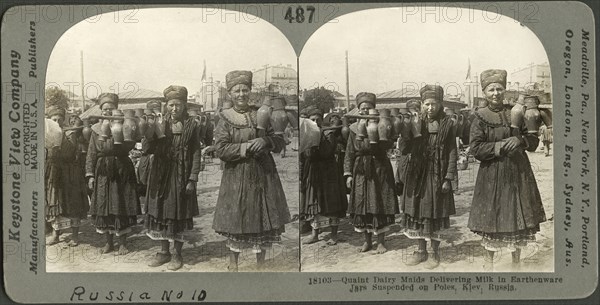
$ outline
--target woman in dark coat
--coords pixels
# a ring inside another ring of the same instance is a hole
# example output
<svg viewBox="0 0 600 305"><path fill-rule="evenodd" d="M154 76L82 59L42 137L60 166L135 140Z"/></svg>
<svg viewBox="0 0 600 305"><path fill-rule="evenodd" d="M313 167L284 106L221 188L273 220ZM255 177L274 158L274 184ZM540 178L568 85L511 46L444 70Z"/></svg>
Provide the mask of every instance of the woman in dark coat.
<svg viewBox="0 0 600 305"><path fill-rule="evenodd" d="M368 138L357 139L357 123L353 123L350 127L350 133L347 144L345 156L344 173L346 180L347 187L351 189L348 211L352 223L356 231L364 234L365 242L359 251L366 252L372 249L372 234L376 235L378 239L377 253L383 253L387 251L385 244L385 232L389 231L389 226L395 223L395 214L399 213L398 203L395 191L395 183L393 169L386 150L393 148L393 142L379 142L371 145ZM376 96L371 93L362 92L357 95L356 100L361 114L367 114L369 109L376 108Z"/></svg>
<svg viewBox="0 0 600 305"><path fill-rule="evenodd" d="M101 122L93 124L86 160L86 176L88 180L88 187L92 190L90 212L97 232L106 236L106 246L100 251L107 253L114 250L113 235L120 237L118 253L122 255L128 254L127 243L127 234L131 231L131 227L137 223L137 216L141 213L139 200L136 187L137 181L134 166L129 156L129 151L134 148L136 142L123 142L123 144L114 144L112 134L105 139L101 137ZM112 115L112 111L118 107L118 95L111 93L101 93L98 98L98 102L103 115Z"/></svg>
<svg viewBox="0 0 600 305"><path fill-rule="evenodd" d="M231 251L229 271L237 271L239 254L243 248L250 247L256 255L258 267L261 267L265 260L266 248L272 244L281 240L281 233L285 231L285 226L291 219L282 185L271 152L279 153L285 144L282 135L276 135L271 127L263 133L256 128L257 111L247 105L252 84L252 71L231 71L226 76L227 89L234 107L218 111L220 118L215 129L215 152L224 164L224 168L212 227L217 233L227 237L227 245Z"/></svg>
<svg viewBox="0 0 600 305"><path fill-rule="evenodd" d="M164 137L159 138L152 128L148 129L143 141L147 143L149 153L154 154L148 177L146 196L146 203L147 211L145 223L147 234L151 239L161 241L161 250L149 264L153 268L169 262L168 270L177 270L183 266L182 247L185 240L187 231L193 229L193 217L199 215L196 186L200 169L201 158L199 125L195 118L187 116L187 91L185 87L172 85L164 90L166 105L163 115L164 121L155 124L155 128L164 129ZM172 256L169 251L170 241L173 241L175 252Z"/></svg>
<svg viewBox="0 0 600 305"><path fill-rule="evenodd" d="M52 238L46 245L58 244L61 231L71 228L72 234L68 246L75 246L79 244L78 232L81 219L85 219L89 208L84 176L82 176L80 147L79 142L81 138L75 130L63 131L61 145L57 147L50 148L47 152L45 166L45 211L46 221L51 223L53 231ZM65 109L55 106L49 106L46 112L46 116L63 127L66 113Z"/></svg>
<svg viewBox="0 0 600 305"><path fill-rule="evenodd" d="M327 244L332 245L337 244L337 231L340 218L346 217L347 201L343 177L339 172L336 160L336 153L337 143L335 130L321 131L321 137L319 145L301 153L300 157L301 181L300 218L311 222L312 232L311 236L304 241L305 244L310 244L318 241L320 230L331 226L331 234ZM322 124L322 113L319 109L315 108L308 113L310 119L315 122L320 128Z"/></svg>
<svg viewBox="0 0 600 305"><path fill-rule="evenodd" d="M443 88L439 86L427 85L420 90L422 100L421 121L411 121L420 132L420 136L416 136L404 130L405 148L410 153L403 179L405 183L400 202L403 213L402 222L404 233L408 238L418 240L418 250L407 260L407 265L414 265L425 262L428 269L432 269L438 266L440 261L439 250L440 241L443 239L442 230L450 227L449 216L455 214L455 207L451 184L457 174L456 170L457 152L454 123L452 119L444 113L442 104L443 98ZM427 255L427 241L431 241L433 256Z"/></svg>
<svg viewBox="0 0 600 305"><path fill-rule="evenodd" d="M487 251L484 269L492 271L493 265L494 253L504 247L512 252L513 263L520 262L520 248L535 240L535 233L540 231L539 224L546 220L539 191L526 151L535 151L539 140L535 134L527 133L524 123L518 128L511 128L510 110L503 107L503 97L506 85L506 70L486 70L481 75L481 84L485 98L489 102L487 107L479 108L475 113L475 118L471 126L470 143L471 152L477 160L481 161L477 177L468 226L474 232L483 237L482 244Z"/></svg>

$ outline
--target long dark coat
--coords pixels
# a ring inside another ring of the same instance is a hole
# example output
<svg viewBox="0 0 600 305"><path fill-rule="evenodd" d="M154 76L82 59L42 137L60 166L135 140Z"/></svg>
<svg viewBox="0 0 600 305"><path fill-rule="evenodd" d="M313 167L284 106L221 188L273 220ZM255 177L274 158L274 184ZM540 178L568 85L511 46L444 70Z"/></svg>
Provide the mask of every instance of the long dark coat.
<svg viewBox="0 0 600 305"><path fill-rule="evenodd" d="M45 211L46 219L50 221L59 216L70 218L86 218L89 207L88 199L86 191L87 187L85 181L83 174L82 176L80 149L74 133L67 137L63 132L63 139L60 147L53 148L47 151L45 167Z"/></svg>
<svg viewBox="0 0 600 305"><path fill-rule="evenodd" d="M248 236L272 235L276 231L283 231L291 219L286 199L273 157L270 152L252 156L246 151L248 141L257 138L256 119L256 110L240 113L231 108L219 111L220 118L215 129L215 153L225 163L216 206L213 227L216 232L236 239L245 240L252 239ZM280 152L285 144L282 136L276 135L271 128L263 138L268 142L269 149L274 152Z"/></svg>
<svg viewBox="0 0 600 305"><path fill-rule="evenodd" d="M395 192L395 183L393 169L390 161L387 155L387 150L393 147L393 142L382 142L372 145L367 138L360 141L356 139L356 132L357 124L353 123L350 127L350 134L348 138L345 156L344 171L344 175L353 177L353 182L350 194L350 200L348 206L348 213L358 215L393 215L399 213L398 202Z"/></svg>
<svg viewBox="0 0 600 305"><path fill-rule="evenodd" d="M455 127L450 117L443 115L435 121L439 126L438 133L430 133L428 129L429 122L425 119L421 121L421 136L417 138L409 138L404 141L404 151L410 154L401 181L405 182L403 193L400 200L402 209L405 216L404 225L410 229L413 224L409 222L416 222L426 226L431 225L431 228L425 228L429 233L445 227L449 223L435 223L435 220L447 218L455 213L455 205L452 191L442 193L442 185L444 180L453 181L457 174L456 160L457 162L456 131Z"/></svg>
<svg viewBox="0 0 600 305"><path fill-rule="evenodd" d="M141 214L140 204L136 188L137 180L134 167L128 152L135 147L135 143L124 142L123 144L115 145L111 136L105 141L100 140L99 132L101 123L93 124L86 160L86 177L95 176L95 184L91 197L90 214L96 217L96 227L110 227L114 225L117 230L124 229L133 224L131 222L137 215ZM128 222L123 223L128 218Z"/></svg>
<svg viewBox="0 0 600 305"><path fill-rule="evenodd" d="M170 122L166 123L165 137L161 139L156 138L144 139L148 147L146 153L153 154L148 181L146 194L147 214L150 216L146 225L150 230L165 230L169 233L178 233L186 229L191 229L193 224L192 217L199 215L198 203L196 194L186 194L186 186L189 181L197 182L201 163L201 157L199 127L194 118L188 118L184 121L182 134L173 134L170 129Z"/></svg>
<svg viewBox="0 0 600 305"><path fill-rule="evenodd" d="M546 220L541 198L533 172L526 151L535 151L539 143L539 139L535 134L525 134L523 137L525 144L512 155L499 155L498 150L501 140L506 139L512 136L510 125L510 109L494 110L487 107L476 110L476 117L471 126L470 142L471 152L477 160L481 161L477 177L468 226L472 231L484 233L511 233L539 230L539 224ZM526 127L522 125L520 132L526 133Z"/></svg>
<svg viewBox="0 0 600 305"><path fill-rule="evenodd" d="M331 217L345 217L347 206L346 188L342 173L339 172L339 168L336 161L337 141L336 135L331 132L326 132L321 134L321 140L318 148L310 153L303 152L300 156L301 179L300 208L300 212L304 217L319 215Z"/></svg>

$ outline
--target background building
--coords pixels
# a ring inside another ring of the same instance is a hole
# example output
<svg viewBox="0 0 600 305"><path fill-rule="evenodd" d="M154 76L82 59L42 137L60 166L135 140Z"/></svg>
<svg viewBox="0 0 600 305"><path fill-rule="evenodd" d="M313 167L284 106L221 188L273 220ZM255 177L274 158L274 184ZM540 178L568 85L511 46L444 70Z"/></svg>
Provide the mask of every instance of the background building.
<svg viewBox="0 0 600 305"><path fill-rule="evenodd" d="M297 71L289 64L285 66L280 64L278 65L265 65L262 69L253 70L253 90L260 91L276 92L283 95L293 95L297 94L298 86L298 82Z"/></svg>
<svg viewBox="0 0 600 305"><path fill-rule="evenodd" d="M520 91L535 90L539 90L545 92L551 92L552 88L550 70L550 66L548 62L541 64L537 64L531 63L529 66L518 69L510 73L508 80L510 83L506 85L511 89Z"/></svg>

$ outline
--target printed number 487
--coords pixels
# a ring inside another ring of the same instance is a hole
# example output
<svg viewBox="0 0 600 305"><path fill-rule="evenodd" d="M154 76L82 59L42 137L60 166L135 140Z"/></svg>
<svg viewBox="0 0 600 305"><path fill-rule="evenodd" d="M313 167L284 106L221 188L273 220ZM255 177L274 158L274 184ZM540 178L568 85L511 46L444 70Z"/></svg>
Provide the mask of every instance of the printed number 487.
<svg viewBox="0 0 600 305"><path fill-rule="evenodd" d="M284 19L288 20L289 23L293 23L294 21L298 23L302 23L306 20L305 11L305 10L302 6L298 6L295 10L295 15L294 17L294 12L291 6L290 6L286 12ZM308 23L312 23L315 10L315 6L306 6L306 11L308 11Z"/></svg>

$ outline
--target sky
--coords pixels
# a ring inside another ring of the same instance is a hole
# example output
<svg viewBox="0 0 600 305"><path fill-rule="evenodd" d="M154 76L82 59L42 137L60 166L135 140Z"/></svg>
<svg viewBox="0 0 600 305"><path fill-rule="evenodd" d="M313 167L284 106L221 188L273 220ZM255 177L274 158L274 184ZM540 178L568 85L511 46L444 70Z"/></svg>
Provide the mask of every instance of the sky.
<svg viewBox="0 0 600 305"><path fill-rule="evenodd" d="M234 70L247 70L258 69L266 64L273 65L279 64L296 66L296 56L286 37L275 27L261 19L241 18L236 19L228 17L224 23L221 18L214 16L203 20L202 8L155 8L138 10L129 20L138 20L133 23L118 22L114 22L114 17L112 13L101 15L74 25L59 39L51 54L46 82L55 84L64 89L68 89L68 82L80 82L80 50L84 55L84 79L87 98L95 98L101 90L107 92L123 92L138 88L148 89L160 92L169 85L174 84L186 86L190 95L200 90L203 67L206 60L207 77L213 76L215 80L225 81L225 73ZM80 95L81 87L73 87L75 94ZM132 11L121 11L119 16L127 16Z"/></svg>
<svg viewBox="0 0 600 305"><path fill-rule="evenodd" d="M462 11L459 19L455 11L441 11L435 15L416 14L407 16L400 7L360 11L339 17L318 29L306 43L300 56L300 89L307 89L322 85L345 94L345 50L349 51L350 94L366 91L378 93L426 83L464 83L470 61L472 76L490 68L504 69L510 72L533 63L548 62L543 46L533 32L507 16L484 15L483 11ZM84 55L84 77L87 98L95 98L101 91L118 93L137 88L144 88L160 92L169 85L174 84L186 86L190 95L198 91L205 60L208 77L223 81L227 72L238 69L249 70L277 64L296 66L296 56L286 37L276 28L262 19L227 18L225 23L218 17L205 18L201 8L154 8L137 10L129 22L115 22L113 12L77 23L59 39L51 55L46 81L66 89L69 82L80 82L80 50ZM73 89L78 96L81 91L79 86ZM131 12L121 11L119 16L126 16Z"/></svg>
<svg viewBox="0 0 600 305"><path fill-rule="evenodd" d="M453 82L464 85L470 60L472 76L490 68L507 70L510 79L510 73L516 69L525 67L532 63L540 64L549 61L541 43L532 31L508 17L475 10L468 12L466 8L460 14L456 11L440 9L437 15L424 15L420 13L408 16L399 9L384 8L356 12L336 18L337 22L325 24L310 37L303 49L300 58L300 88L309 89L318 86L325 86L345 94L345 50L349 53L349 79L351 96L363 90L377 94L410 86L410 84L437 83L444 85Z"/></svg>

